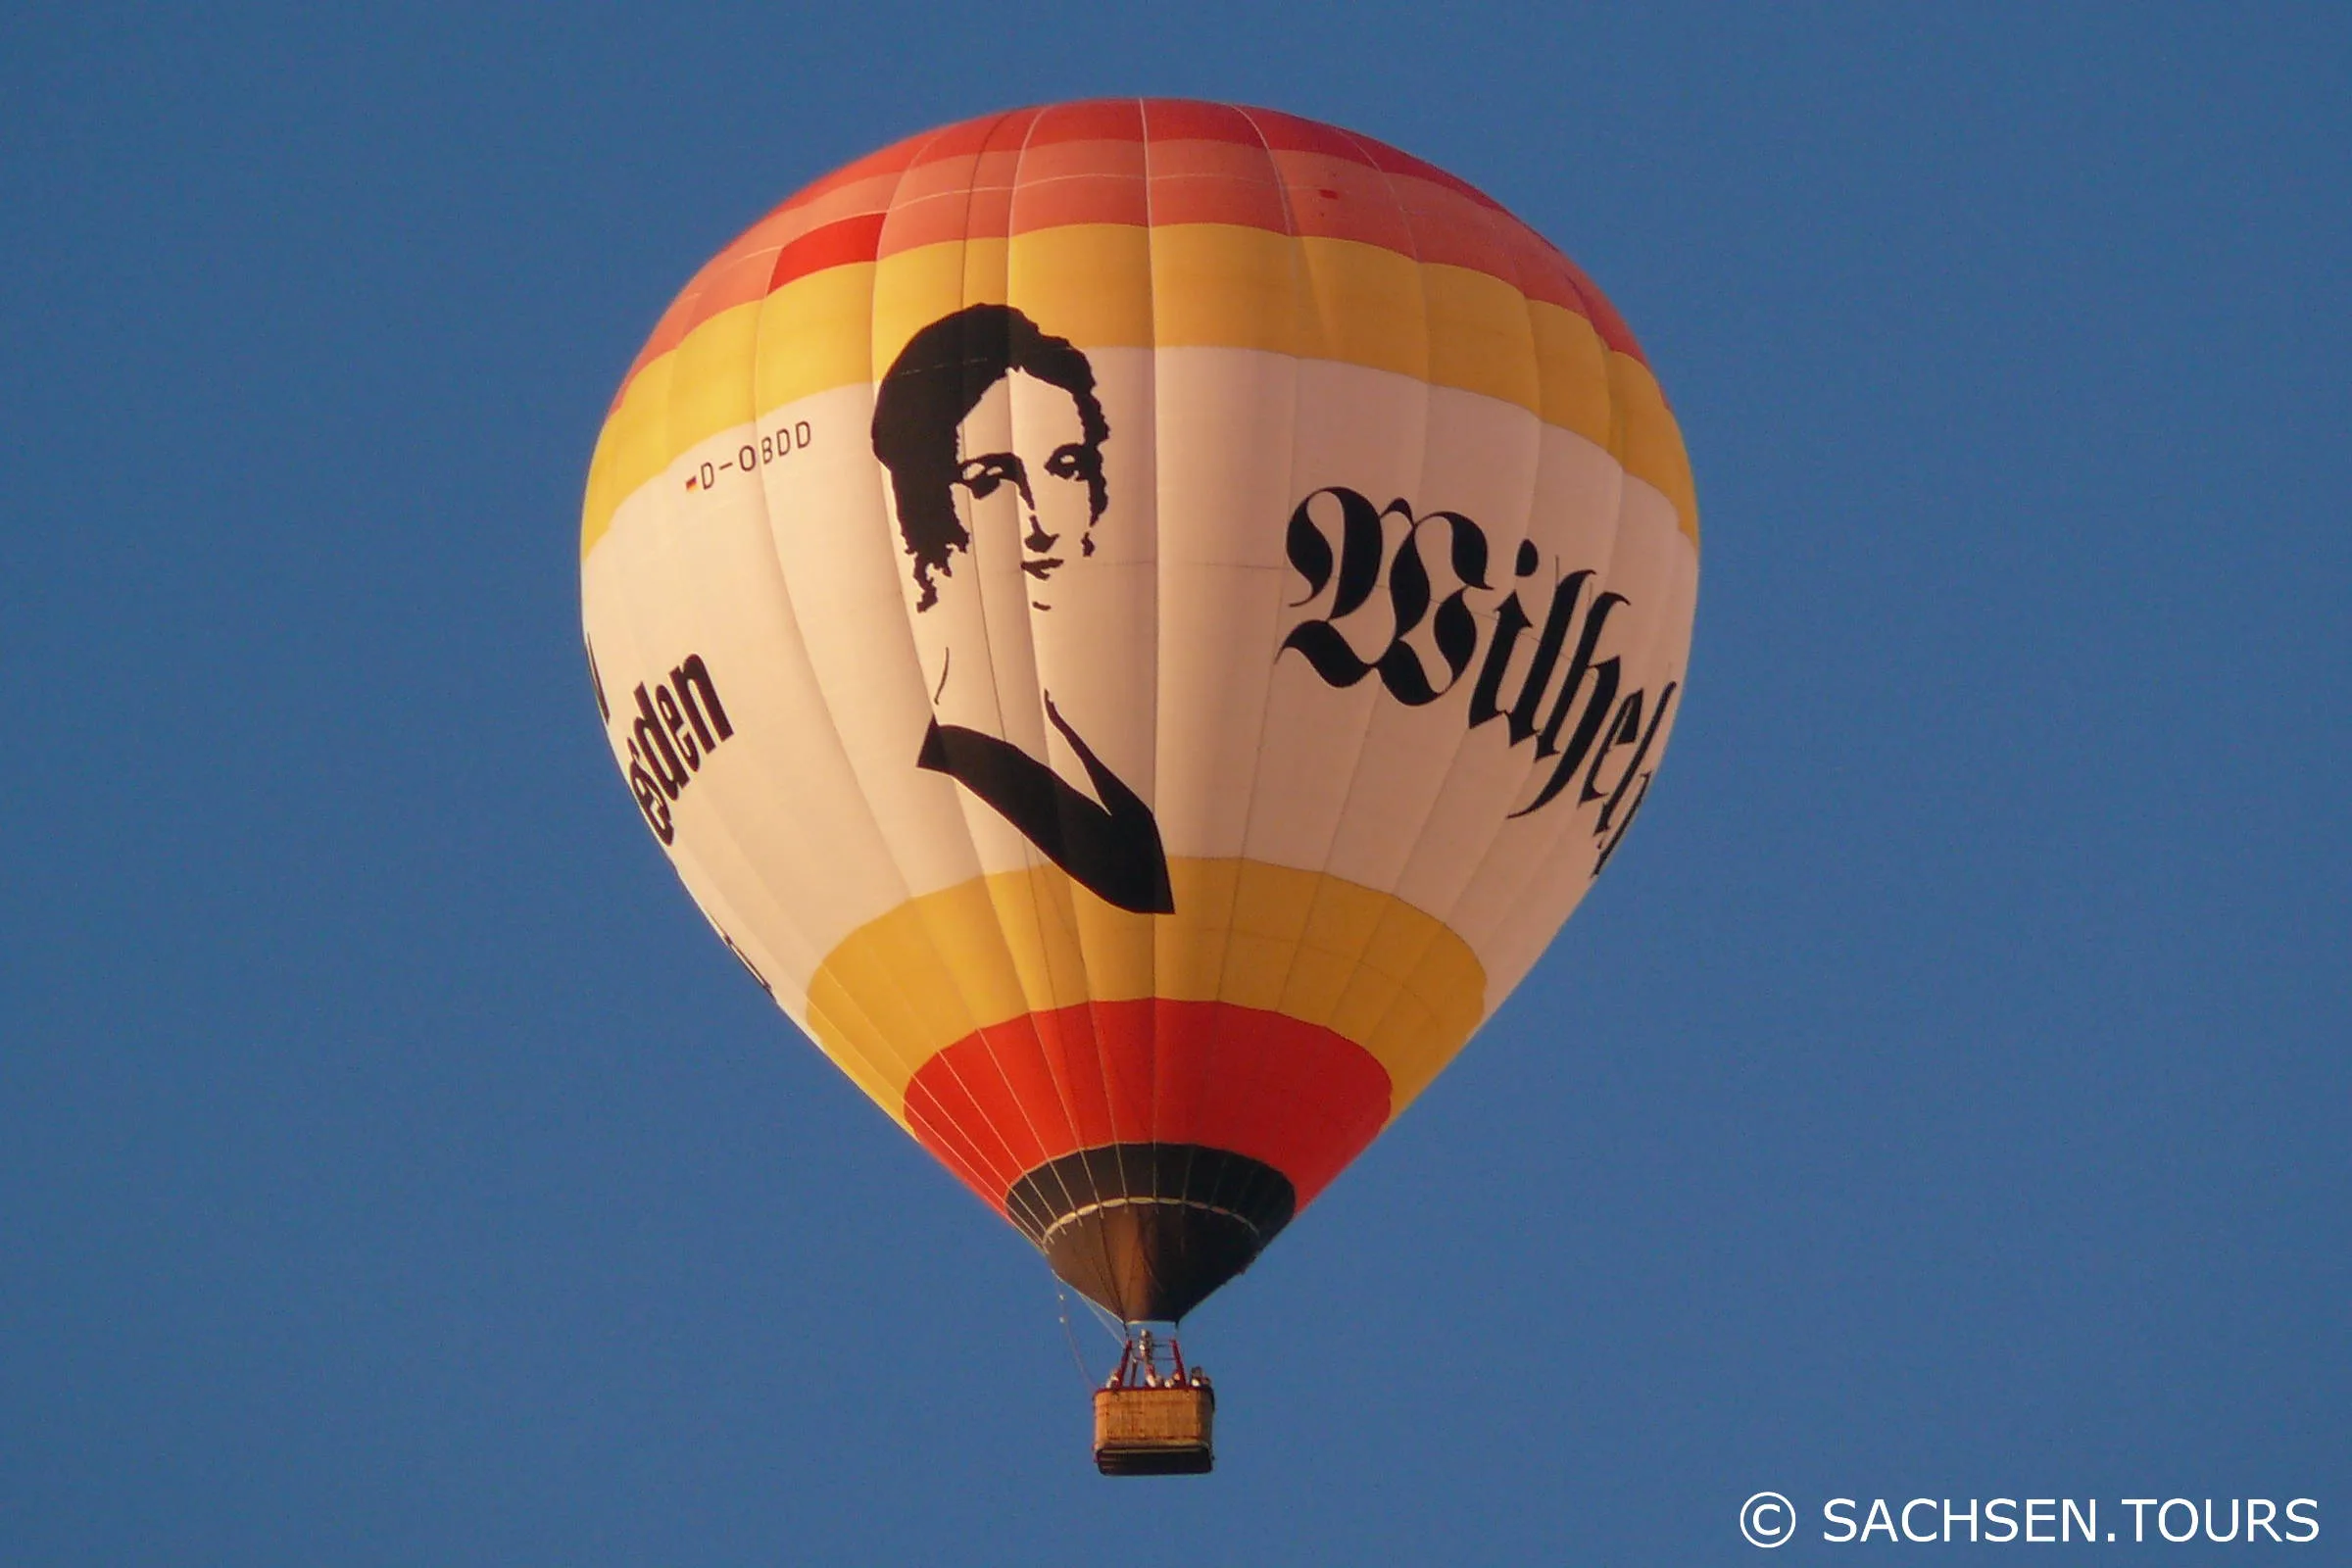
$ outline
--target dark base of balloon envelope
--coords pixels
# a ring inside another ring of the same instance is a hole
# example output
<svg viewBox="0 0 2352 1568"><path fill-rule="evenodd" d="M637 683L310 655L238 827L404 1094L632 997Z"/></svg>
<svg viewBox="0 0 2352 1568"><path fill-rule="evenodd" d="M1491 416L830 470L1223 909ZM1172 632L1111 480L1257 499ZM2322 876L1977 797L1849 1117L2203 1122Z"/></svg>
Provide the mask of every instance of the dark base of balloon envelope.
<svg viewBox="0 0 2352 1568"><path fill-rule="evenodd" d="M1267 1164L1234 1152L1191 1145L1128 1144L1088 1149L1048 1162L1026 1173L1005 1196L1008 1217L1044 1250L1056 1276L1126 1322L1176 1321L1243 1270L1292 1218L1298 1200L1292 1181Z"/></svg>

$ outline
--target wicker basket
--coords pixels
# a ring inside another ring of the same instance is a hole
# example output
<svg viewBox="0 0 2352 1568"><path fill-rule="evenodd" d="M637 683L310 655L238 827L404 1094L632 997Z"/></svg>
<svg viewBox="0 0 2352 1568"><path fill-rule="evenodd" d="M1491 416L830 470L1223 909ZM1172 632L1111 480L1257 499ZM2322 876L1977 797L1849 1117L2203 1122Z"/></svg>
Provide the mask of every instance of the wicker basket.
<svg viewBox="0 0 2352 1568"><path fill-rule="evenodd" d="M1094 1394L1096 1461L1104 1475L1200 1474L1212 1470L1213 1389L1200 1387L1101 1389Z"/></svg>

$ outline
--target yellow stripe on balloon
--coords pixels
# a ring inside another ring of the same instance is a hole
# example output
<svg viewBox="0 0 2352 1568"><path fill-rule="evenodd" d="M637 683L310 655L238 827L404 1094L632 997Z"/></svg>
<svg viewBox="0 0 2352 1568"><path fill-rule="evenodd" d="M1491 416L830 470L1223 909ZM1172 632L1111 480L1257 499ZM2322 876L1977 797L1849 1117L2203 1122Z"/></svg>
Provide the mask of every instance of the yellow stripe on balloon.
<svg viewBox="0 0 2352 1568"><path fill-rule="evenodd" d="M945 241L810 274L709 318L636 375L601 434L583 514L582 556L595 545L622 501L702 441L805 396L875 377L919 327L973 303L1009 303L1081 347L1221 347L1252 349L1382 369L1500 399L1593 441L1673 502L1685 533L1697 542L1695 496L1680 431L1651 372L1633 357L1606 349L1588 319L1473 269L1425 263L1362 242L1210 223L1158 226L1076 223L1001 239Z"/></svg>
<svg viewBox="0 0 2352 1568"><path fill-rule="evenodd" d="M1486 976L1474 953L1442 922L1396 898L1323 873L1236 858L1172 858L1169 865L1176 913L1154 916L1116 909L1050 866L990 875L909 901L849 935L821 963L808 989L810 1027L824 1052L903 1125L906 1083L931 1055L975 1032L1037 1011L1088 1003L1151 999L1227 1002L1327 1027L1372 1054L1391 1077L1393 1116L1419 1094L1463 1046L1484 1015Z"/></svg>
<svg viewBox="0 0 2352 1568"><path fill-rule="evenodd" d="M1607 360L1612 399L1621 420L1618 438L1609 447L1630 475L1649 481L1673 503L1683 531L1694 546L1699 543L1694 486L1683 436L1651 369L1630 356L1612 353Z"/></svg>

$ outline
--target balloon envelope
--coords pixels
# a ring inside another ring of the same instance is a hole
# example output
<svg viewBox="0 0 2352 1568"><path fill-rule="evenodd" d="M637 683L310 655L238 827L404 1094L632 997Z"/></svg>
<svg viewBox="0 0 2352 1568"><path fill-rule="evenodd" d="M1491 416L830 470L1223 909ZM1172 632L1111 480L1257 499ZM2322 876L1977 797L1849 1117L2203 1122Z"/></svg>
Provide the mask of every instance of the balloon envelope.
<svg viewBox="0 0 2352 1568"><path fill-rule="evenodd" d="M1618 845L1644 800L1677 715L1697 580L1695 503L1680 434L1635 339L1592 283L1553 248L1470 185L1370 139L1265 110L1132 99L1014 111L914 136L811 185L763 219L693 278L659 324L614 401L592 463L582 531L583 614L600 712L638 808L708 917L781 1006L887 1113L1043 1250L1060 1276L1126 1320L1177 1318L1240 1270L1426 1086L1527 971Z"/></svg>

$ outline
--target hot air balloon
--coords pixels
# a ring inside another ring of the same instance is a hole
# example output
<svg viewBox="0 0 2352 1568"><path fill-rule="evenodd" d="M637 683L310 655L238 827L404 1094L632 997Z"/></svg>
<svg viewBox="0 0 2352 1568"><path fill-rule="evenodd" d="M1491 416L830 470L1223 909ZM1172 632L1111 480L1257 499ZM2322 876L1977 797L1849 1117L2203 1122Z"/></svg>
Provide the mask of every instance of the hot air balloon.
<svg viewBox="0 0 2352 1568"><path fill-rule="evenodd" d="M1680 433L1639 345L1596 287L1554 248L1468 183L1372 139L1281 113L1198 102L1113 100L995 114L906 139L801 190L706 265L663 315L613 400L590 467L581 535L583 619L599 712L637 808L702 910L780 1006L891 1118L1043 1252L1056 1275L1127 1326L1173 1323L1244 1269L1431 1082L1526 973L1620 844L1645 800L1678 713L1698 574L1693 489ZM1205 1468L1207 1393L1139 1337L1107 1394L1198 1390L1196 1414L1103 1428L1104 1468Z"/></svg>

